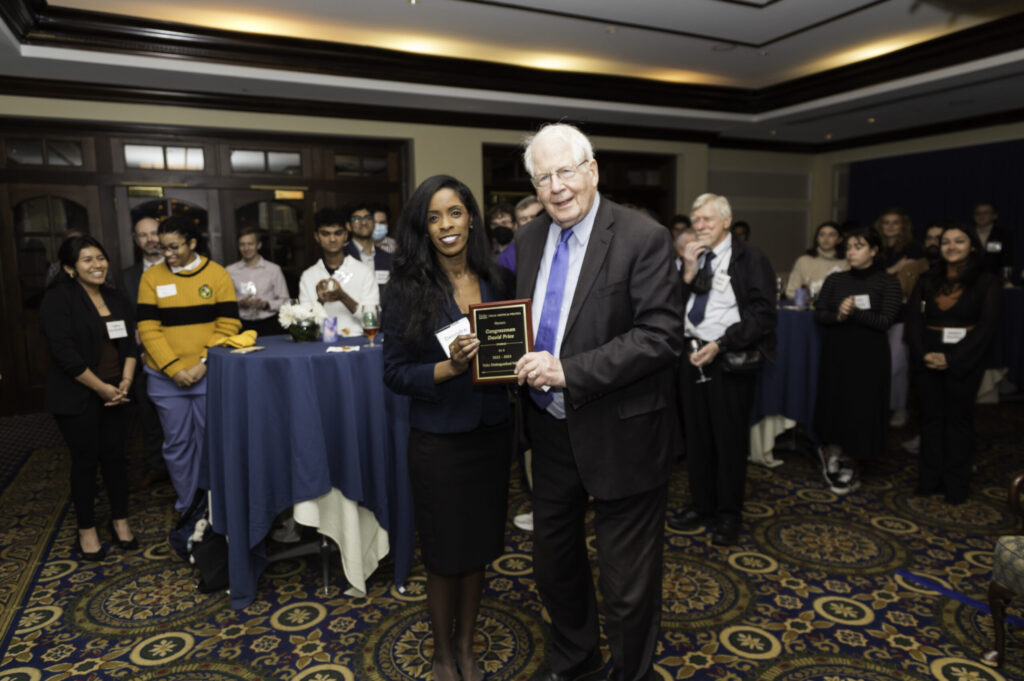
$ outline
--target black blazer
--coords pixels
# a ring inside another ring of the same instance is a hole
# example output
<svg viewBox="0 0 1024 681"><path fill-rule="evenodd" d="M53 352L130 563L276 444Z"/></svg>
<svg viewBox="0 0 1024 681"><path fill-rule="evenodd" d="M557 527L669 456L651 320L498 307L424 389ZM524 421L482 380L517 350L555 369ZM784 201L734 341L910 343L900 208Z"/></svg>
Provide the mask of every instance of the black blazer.
<svg viewBox="0 0 1024 681"><path fill-rule="evenodd" d="M679 280L673 261L669 231L651 219L601 197L563 333L560 357L567 385L564 394L571 447L583 485L590 494L600 499L619 499L664 485L678 450L679 434L675 398L674 365L684 343ZM544 214L518 230L516 241L517 298L532 298L551 219ZM529 400L525 389L520 399Z"/></svg>
<svg viewBox="0 0 1024 681"><path fill-rule="evenodd" d="M469 432L482 425L495 425L507 421L511 415L507 390L504 384L475 386L471 381L471 370L442 383L434 383L434 365L448 358L435 337L430 337L417 347L408 347L399 340L399 331L408 314L390 287L385 294L381 329L386 341L383 345L383 375L386 386L397 393L411 396L410 425L420 430L433 433L452 433ZM454 299L449 298L436 328L445 326L463 317ZM482 302L494 302L495 296L491 287L481 278L480 285Z"/></svg>
<svg viewBox="0 0 1024 681"><path fill-rule="evenodd" d="M139 289L142 275L144 271L144 263L140 261L123 270L117 280L119 291L129 305L132 311L133 317L137 318L137 302Z"/></svg>
<svg viewBox="0 0 1024 681"><path fill-rule="evenodd" d="M730 281L737 303L741 320L727 328L719 343L721 353L757 349L770 361L774 362L776 358L777 340L775 329L777 321L777 302L775 274L767 257L757 248L748 244L737 238L732 238L732 254L728 270ZM691 286L683 282L683 307L684 311L691 292Z"/></svg>
<svg viewBox="0 0 1024 681"><path fill-rule="evenodd" d="M40 320L48 345L50 359L45 392L45 405L48 412L59 414L75 414L83 412L93 391L76 380L86 369L97 369L102 344L107 337L107 329L83 287L71 279L55 283L45 294L40 309ZM135 357L137 353L135 338L135 322L131 307L121 294L112 287L103 286L100 291L114 320L125 320L127 337L114 341L121 364L128 357Z"/></svg>
<svg viewBox="0 0 1024 681"><path fill-rule="evenodd" d="M374 247L374 271L382 270L390 272L392 264L392 254L385 251L378 247ZM344 246L343 251L346 255L350 255L357 260L361 261L360 251L351 238Z"/></svg>
<svg viewBox="0 0 1024 681"><path fill-rule="evenodd" d="M995 225L989 235L988 243L983 251L982 264L982 270L995 273L1001 275L1001 267L1014 265L1013 252L1013 235L1012 230ZM1000 243L1000 251L996 253L990 252L988 244Z"/></svg>

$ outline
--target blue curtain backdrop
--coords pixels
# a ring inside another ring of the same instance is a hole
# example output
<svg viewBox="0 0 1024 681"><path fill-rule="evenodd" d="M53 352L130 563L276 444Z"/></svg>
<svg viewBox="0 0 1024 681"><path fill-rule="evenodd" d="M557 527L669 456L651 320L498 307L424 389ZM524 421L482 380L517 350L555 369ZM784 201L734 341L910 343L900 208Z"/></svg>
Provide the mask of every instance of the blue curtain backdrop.
<svg viewBox="0 0 1024 681"><path fill-rule="evenodd" d="M918 240L929 222L942 219L972 223L971 214L974 203L984 200L995 202L999 215L997 224L1014 232L1014 260L1017 272L1024 266L1024 140L1011 141L850 163L848 216L864 225L871 225L884 210L893 206L901 207L910 215Z"/></svg>

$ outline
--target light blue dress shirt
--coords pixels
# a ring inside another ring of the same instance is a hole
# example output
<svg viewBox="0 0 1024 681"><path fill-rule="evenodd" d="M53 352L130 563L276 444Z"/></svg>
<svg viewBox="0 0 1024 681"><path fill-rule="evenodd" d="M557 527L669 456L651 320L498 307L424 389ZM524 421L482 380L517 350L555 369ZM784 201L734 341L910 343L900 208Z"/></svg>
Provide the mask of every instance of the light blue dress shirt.
<svg viewBox="0 0 1024 681"><path fill-rule="evenodd" d="M573 227L573 232L567 242L569 253L568 267L564 292L558 318L558 324L553 355L560 358L560 350L567 321L575 293L587 246L593 227L600 200L600 194L595 194L594 204L582 220ZM534 330L539 327L552 261L560 239L562 227L553 221L549 227L541 263L539 268L532 299L532 321ZM564 419L566 415L563 395L561 389L553 389L553 401L547 407L547 412L557 419Z"/></svg>

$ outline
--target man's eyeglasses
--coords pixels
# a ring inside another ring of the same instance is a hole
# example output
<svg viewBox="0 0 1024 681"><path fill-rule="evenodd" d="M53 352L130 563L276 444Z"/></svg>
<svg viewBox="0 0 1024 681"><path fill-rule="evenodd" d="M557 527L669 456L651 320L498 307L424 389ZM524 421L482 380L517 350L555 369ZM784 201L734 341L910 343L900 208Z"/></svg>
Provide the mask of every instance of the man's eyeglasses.
<svg viewBox="0 0 1024 681"><path fill-rule="evenodd" d="M590 161L585 160L573 167L562 168L552 173L548 173L531 179L532 184L538 188L550 186L553 175L557 175L562 182L568 182L574 179L578 173L578 169Z"/></svg>
<svg viewBox="0 0 1024 681"><path fill-rule="evenodd" d="M350 222L354 224L368 224L373 222L372 216L362 216L354 215L350 218Z"/></svg>

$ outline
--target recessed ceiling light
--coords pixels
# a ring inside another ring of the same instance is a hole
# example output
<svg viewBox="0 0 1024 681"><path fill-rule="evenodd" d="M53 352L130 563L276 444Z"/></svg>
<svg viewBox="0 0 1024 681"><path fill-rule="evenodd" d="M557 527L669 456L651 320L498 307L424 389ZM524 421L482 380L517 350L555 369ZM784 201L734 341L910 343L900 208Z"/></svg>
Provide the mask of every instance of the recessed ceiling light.
<svg viewBox="0 0 1024 681"><path fill-rule="evenodd" d="M607 34L613 34L617 32L617 27L612 26L609 26L605 28Z"/></svg>
<svg viewBox="0 0 1024 681"><path fill-rule="evenodd" d="M867 119L867 123L870 124L872 124L876 122L876 118L874 117L868 117Z"/></svg>
<svg viewBox="0 0 1024 681"><path fill-rule="evenodd" d="M770 135L774 136L777 135L777 131L773 129L774 130L770 130Z"/></svg>
<svg viewBox="0 0 1024 681"><path fill-rule="evenodd" d="M827 140L831 140L833 136L832 133L828 133L825 135L825 139Z"/></svg>

